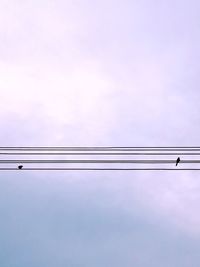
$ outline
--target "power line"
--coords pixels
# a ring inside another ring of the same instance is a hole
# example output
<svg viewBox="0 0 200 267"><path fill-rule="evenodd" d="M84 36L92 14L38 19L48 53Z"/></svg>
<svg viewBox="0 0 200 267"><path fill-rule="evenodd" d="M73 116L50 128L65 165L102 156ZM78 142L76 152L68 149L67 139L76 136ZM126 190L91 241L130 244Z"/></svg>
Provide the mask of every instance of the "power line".
<svg viewBox="0 0 200 267"><path fill-rule="evenodd" d="M33 170L38 171L46 170L47 171L84 171L84 170L87 171L134 171L172 171L191 171L200 170L200 169L196 168L184 168L180 169L170 168L24 168L19 172L23 171ZM5 171L10 170L14 171L18 170L19 171L18 168L0 168L0 170L4 170Z"/></svg>
<svg viewBox="0 0 200 267"><path fill-rule="evenodd" d="M200 147L0 147L0 150L7 151L200 151Z"/></svg>
<svg viewBox="0 0 200 267"><path fill-rule="evenodd" d="M196 156L200 155L200 153L188 152L177 152L165 153L146 152L148 153L142 152L112 152L114 153L106 152L65 152L0 152L0 155L42 155L49 155L53 156L54 155L58 156L67 155L79 155L83 156L90 155L97 155L99 156L104 155L102 156L110 155L114 155L112 156L119 155L128 155L126 156L133 155L138 155L144 156L142 155L149 156L161 156L181 155L187 155Z"/></svg>
<svg viewBox="0 0 200 267"><path fill-rule="evenodd" d="M74 160L35 160L29 159L31 160L23 159L13 159L9 160L0 160L0 164L8 164L19 163L38 164L62 164L66 163L71 164L77 164L81 163L86 164L84 163L92 164L96 163L101 164L99 163L107 164L109 163L114 164L112 163L121 164L166 164L172 164L176 162L176 160L103 160L86 160L82 159ZM179 164L199 164L200 162L200 160L181 160L181 163Z"/></svg>
<svg viewBox="0 0 200 267"><path fill-rule="evenodd" d="M38 168L24 168L20 170L17 168L0 168L0 171L40 171L200 171L200 168L40 168L36 167Z"/></svg>
<svg viewBox="0 0 200 267"><path fill-rule="evenodd" d="M22 169L25 170L64 170L78 170L97 170L114 171L121 170L138 171L142 170L146 171L157 170L189 170L200 170L197 168L179 168L183 164L200 164L200 159L185 159L181 158L180 162L178 162L178 167L175 167L176 159L169 158L153 159L156 156L195 156L200 156L200 147L110 147L62 147L35 147L31 146L29 147L0 147L0 158L3 157L0 161L0 165L6 164L17 164L15 165L23 164ZM76 158L66 159L39 158L31 159L26 158L21 160L19 156L76 156ZM170 164L175 168L138 168L136 164L147 164L151 165L160 164ZM130 164L133 166L121 168L119 165L114 168L100 166L93 168L86 164ZM83 157L77 159L77 156L104 156L104 158L95 159L81 158ZM121 158L117 159L107 158L107 156L136 156L136 158ZM36 166L31 168L27 166L29 164L48 164L46 167L40 167ZM82 164L89 167L73 167L73 168L66 164ZM7 167L0 168L0 170L20 170L13 166L9 168ZM137 156L151 156L151 159L138 159ZM18 158L11 159L5 158L9 156L18 156ZM65 164L62 168L54 165L54 164ZM51 166L52 163L55 167Z"/></svg>

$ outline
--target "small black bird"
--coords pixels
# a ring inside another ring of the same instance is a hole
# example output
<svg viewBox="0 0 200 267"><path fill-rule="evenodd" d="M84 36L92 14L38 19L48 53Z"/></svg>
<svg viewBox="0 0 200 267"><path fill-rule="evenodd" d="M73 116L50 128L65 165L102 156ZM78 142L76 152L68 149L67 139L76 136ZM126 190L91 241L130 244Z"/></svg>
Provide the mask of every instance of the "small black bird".
<svg viewBox="0 0 200 267"><path fill-rule="evenodd" d="M19 165L18 168L19 169L21 170L23 167L23 165Z"/></svg>
<svg viewBox="0 0 200 267"><path fill-rule="evenodd" d="M176 161L176 167L180 161L180 157L178 157Z"/></svg>

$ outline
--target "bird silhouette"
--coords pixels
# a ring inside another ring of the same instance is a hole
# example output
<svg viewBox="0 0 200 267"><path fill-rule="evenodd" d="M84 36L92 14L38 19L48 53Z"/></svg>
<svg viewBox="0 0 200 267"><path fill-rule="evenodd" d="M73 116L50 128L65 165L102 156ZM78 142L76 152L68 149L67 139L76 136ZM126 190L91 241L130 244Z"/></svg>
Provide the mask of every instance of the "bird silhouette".
<svg viewBox="0 0 200 267"><path fill-rule="evenodd" d="M23 167L23 165L19 165L18 168L19 169L21 170Z"/></svg>
<svg viewBox="0 0 200 267"><path fill-rule="evenodd" d="M176 161L176 167L180 161L180 157L178 157Z"/></svg>

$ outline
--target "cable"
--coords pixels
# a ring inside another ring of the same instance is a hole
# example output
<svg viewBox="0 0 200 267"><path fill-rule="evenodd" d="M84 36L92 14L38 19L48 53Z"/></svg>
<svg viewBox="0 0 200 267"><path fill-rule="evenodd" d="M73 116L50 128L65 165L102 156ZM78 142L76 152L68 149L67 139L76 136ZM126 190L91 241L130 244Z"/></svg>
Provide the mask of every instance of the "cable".
<svg viewBox="0 0 200 267"><path fill-rule="evenodd" d="M173 168L24 168L20 170L17 168L0 168L0 171L20 171L18 172L27 171L200 171L200 168L175 168L177 169Z"/></svg>
<svg viewBox="0 0 200 267"><path fill-rule="evenodd" d="M181 159L181 160L176 168L175 166L177 159L151 159L136 159L131 159L133 158L125 159L100 158L98 159L52 159L45 158L47 159L20 159L19 157L16 159L0 159L0 165L6 164L16 164L15 168L8 168L6 167L0 168L0 170L16 170L20 171L27 170L73 170L71 171L80 170L106 170L110 171L121 170L139 171L142 170L146 171L157 170L200 170L197 168L178 168L183 164L200 164L200 159ZM177 156L189 155L187 156L196 156L200 155L200 147L0 147L0 156L10 156L14 155L21 156L26 156L30 155L35 156L62 156L66 155L73 156L115 156L119 155L124 156ZM98 167L93 168L89 167L79 167L67 168L68 164L137 164L171 164L175 168L136 168L120 168L122 167L112 168ZM36 165L34 168L26 167L26 164L65 164L63 168L53 165L56 167L45 167L41 168ZM17 165L24 164L23 168L19 170Z"/></svg>
<svg viewBox="0 0 200 267"><path fill-rule="evenodd" d="M117 155L126 156L167 156L171 156L175 155L184 156L182 155L189 156L199 156L200 154L200 153L182 153L184 152L176 153L155 153L151 152L149 153L145 153L135 152L137 153L132 152L128 153L124 152L117 152L109 153L111 152L106 153L102 152L97 153L93 152L70 152L28 152L0 152L0 155L8 155L6 156L13 155L33 155L40 156L38 155L44 156L42 155L50 156L54 156L52 155L58 156L73 155L78 156L76 155L84 156L82 155L87 156L87 155L92 156L92 155L96 156L100 155L100 156L104 155L105 156L109 155L110 156L119 156Z"/></svg>
<svg viewBox="0 0 200 267"><path fill-rule="evenodd" d="M10 150L9 151L34 151L200 151L200 147L0 147L0 150L6 151Z"/></svg>
<svg viewBox="0 0 200 267"><path fill-rule="evenodd" d="M94 146L96 147L90 146L52 146L18 146L20 147L14 146L7 146L9 147L3 146L5 147L0 147L0 149L157 149L171 149L178 148L176 149L182 148L186 149L191 148L193 149L200 148L200 147L170 147L154 146L156 147L150 146L147 147L143 146L135 146L137 147L129 146L121 146L117 147L113 146Z"/></svg>
<svg viewBox="0 0 200 267"><path fill-rule="evenodd" d="M65 164L84 163L82 164L89 163L91 164L96 163L112 163L122 164L126 163L127 164L131 163L138 164L173 164L177 161L175 160L81 160L83 159L75 160L35 160L17 159L12 159L10 160L0 160L0 164L6 164L19 163L38 164L49 164L47 163L54 164L61 164L67 163ZM182 164L195 163L195 164L200 163L200 160L180 160L182 161L178 164Z"/></svg>

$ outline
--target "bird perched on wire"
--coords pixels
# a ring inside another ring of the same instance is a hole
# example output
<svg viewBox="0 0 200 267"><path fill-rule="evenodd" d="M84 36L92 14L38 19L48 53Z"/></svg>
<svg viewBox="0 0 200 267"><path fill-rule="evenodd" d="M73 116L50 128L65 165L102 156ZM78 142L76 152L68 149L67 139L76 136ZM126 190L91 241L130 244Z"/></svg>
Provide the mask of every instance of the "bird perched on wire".
<svg viewBox="0 0 200 267"><path fill-rule="evenodd" d="M19 169L21 170L23 167L23 165L19 165L18 168Z"/></svg>
<svg viewBox="0 0 200 267"><path fill-rule="evenodd" d="M180 161L180 157L178 157L176 161L176 167Z"/></svg>

